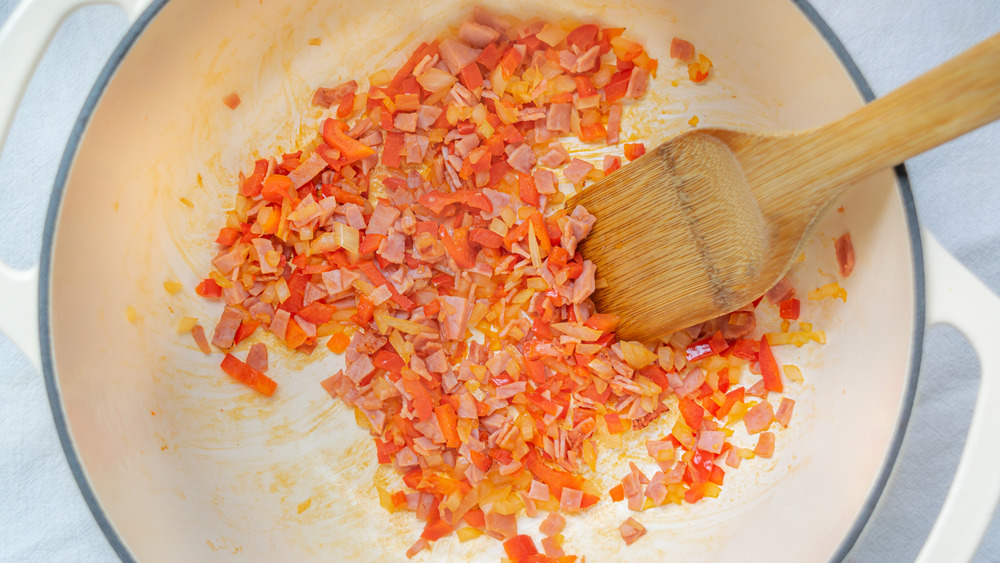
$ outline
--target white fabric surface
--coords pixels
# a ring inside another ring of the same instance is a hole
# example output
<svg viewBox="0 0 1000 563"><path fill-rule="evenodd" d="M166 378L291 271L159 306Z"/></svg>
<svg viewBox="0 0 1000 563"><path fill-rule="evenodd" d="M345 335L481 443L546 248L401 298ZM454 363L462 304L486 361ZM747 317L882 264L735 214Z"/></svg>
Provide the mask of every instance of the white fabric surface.
<svg viewBox="0 0 1000 563"><path fill-rule="evenodd" d="M0 561L108 561L116 558L91 516L65 461L53 424L42 378L5 338L0 338L0 495ZM80 10L66 21L42 62L22 104L0 163L0 260L19 268L37 263L44 215L57 166L73 123L97 75L128 26L123 14L113 7L97 6ZM847 560L862 562L912 561L941 506L963 444L978 383L978 365L967 343L952 329L936 328L927 336L917 400L900 461L873 519ZM813 0L813 4L842 41L879 96L994 33L1000 32L1000 1L987 0ZM1000 160L1000 124L994 124L906 163L923 224L995 291L1000 292L1000 186L996 175ZM975 558L976 562L1000 562L1000 517L996 516ZM0 0L0 24L8 17L18 0Z"/></svg>

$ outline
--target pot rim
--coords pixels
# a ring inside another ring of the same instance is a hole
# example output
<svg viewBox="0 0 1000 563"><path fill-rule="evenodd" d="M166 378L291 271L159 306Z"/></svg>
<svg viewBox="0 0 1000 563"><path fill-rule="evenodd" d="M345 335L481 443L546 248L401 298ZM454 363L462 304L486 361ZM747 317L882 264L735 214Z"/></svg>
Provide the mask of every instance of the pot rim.
<svg viewBox="0 0 1000 563"><path fill-rule="evenodd" d="M39 271L39 316L38 320L42 370L55 425L66 459L83 497L107 541L122 561L133 562L135 558L107 516L88 480L68 429L55 374L50 328L50 294L52 246L66 184L78 147L92 115L106 87L138 38L169 0L153 0L130 27L110 57L91 90L74 125L59 165L48 207L44 226ZM875 481L854 522L829 561L843 561L852 549L871 518L897 460L914 402L922 355L926 307L923 251L914 200L905 165L901 164L894 168L898 188L902 201L911 244L911 255L914 272L914 314L910 361L899 415L887 452ZM875 99L874 93L861 72L837 36L808 0L791 0L832 49L866 103Z"/></svg>

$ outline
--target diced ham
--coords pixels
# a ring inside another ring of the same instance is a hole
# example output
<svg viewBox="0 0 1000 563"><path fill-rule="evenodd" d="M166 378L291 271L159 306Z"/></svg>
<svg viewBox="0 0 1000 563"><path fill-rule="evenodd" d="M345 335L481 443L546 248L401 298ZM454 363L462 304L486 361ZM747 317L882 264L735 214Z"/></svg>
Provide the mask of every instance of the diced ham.
<svg viewBox="0 0 1000 563"><path fill-rule="evenodd" d="M752 396L760 397L766 399L770 391L765 387L764 380L760 378L756 383L746 390L746 394Z"/></svg>
<svg viewBox="0 0 1000 563"><path fill-rule="evenodd" d="M721 453L722 448L725 441L725 433L722 431L712 431L704 430L700 432L697 444L698 449L717 454Z"/></svg>
<svg viewBox="0 0 1000 563"><path fill-rule="evenodd" d="M572 183L577 184L583 181L589 173L594 168L593 164L578 158L573 158L568 166L563 171L563 175Z"/></svg>
<svg viewBox="0 0 1000 563"><path fill-rule="evenodd" d="M416 112L400 112L395 114L394 123L395 128L401 131L412 133L416 131L417 123L417 116Z"/></svg>
<svg viewBox="0 0 1000 563"><path fill-rule="evenodd" d="M439 53L443 62L447 65L448 69L453 75L457 75L460 71L477 59L482 50L471 47L465 43L451 38L446 38L439 45Z"/></svg>
<svg viewBox="0 0 1000 563"><path fill-rule="evenodd" d="M366 228L366 226L362 211L363 208L359 205L351 203L341 205L339 209L345 216L348 225L353 228L358 230L362 230Z"/></svg>
<svg viewBox="0 0 1000 563"><path fill-rule="evenodd" d="M290 313L287 311L279 308L275 313L268 329L278 338L284 341L287 331L288 323L291 317Z"/></svg>
<svg viewBox="0 0 1000 563"><path fill-rule="evenodd" d="M288 178L291 179L296 189L304 185L314 178L319 174L327 167L327 163L319 154L314 152L307 159L303 161L293 170L288 174Z"/></svg>
<svg viewBox="0 0 1000 563"><path fill-rule="evenodd" d="M721 330L723 337L727 340L732 340L744 337L752 332L756 327L756 316L751 313L738 311L722 317ZM733 324L734 320L741 324Z"/></svg>
<svg viewBox="0 0 1000 563"><path fill-rule="evenodd" d="M581 73L591 71L595 66L597 64L600 57L600 45L593 45L592 47L582 54L577 57L570 68L570 72L577 73Z"/></svg>
<svg viewBox="0 0 1000 563"><path fill-rule="evenodd" d="M674 37L671 42L670 49L670 57L676 59L680 59L686 62L691 62L694 60L695 50L693 44L685 40Z"/></svg>
<svg viewBox="0 0 1000 563"><path fill-rule="evenodd" d="M762 400L745 414L743 419L748 433L753 434L759 433L768 429L774 419L773 409L768 401Z"/></svg>
<svg viewBox="0 0 1000 563"><path fill-rule="evenodd" d="M467 299L455 296L442 296L438 298L441 303L442 310L445 314L444 321L441 326L441 333L443 338L453 340L460 340L464 339L466 328L472 309Z"/></svg>
<svg viewBox="0 0 1000 563"><path fill-rule="evenodd" d="M325 287L325 285L308 282L304 294L303 305L306 306L312 303L328 296L328 293Z"/></svg>
<svg viewBox="0 0 1000 563"><path fill-rule="evenodd" d="M777 304L795 295L795 289L786 276L781 279L778 283L766 292L766 296L769 302L773 304Z"/></svg>
<svg viewBox="0 0 1000 563"><path fill-rule="evenodd" d="M362 143L370 147L374 147L383 143L382 132L376 130L369 132L359 139Z"/></svg>
<svg viewBox="0 0 1000 563"><path fill-rule="evenodd" d="M234 338L237 331L245 316L244 312L232 306L227 306L215 328L212 340L212 344L220 348L227 349L231 348L234 343Z"/></svg>
<svg viewBox="0 0 1000 563"><path fill-rule="evenodd" d="M522 122L527 121L534 121L541 120L546 118L546 112L544 108L536 107L530 107L519 110L518 117L518 121Z"/></svg>
<svg viewBox="0 0 1000 563"><path fill-rule="evenodd" d="M664 440L649 440L646 442L647 454L658 462L672 462L677 454L671 442Z"/></svg>
<svg viewBox="0 0 1000 563"><path fill-rule="evenodd" d="M266 274L273 274L277 272L277 267L266 260L267 253L274 252L274 247L270 240L258 237L251 240L251 243L256 251L258 256L261 273Z"/></svg>
<svg viewBox="0 0 1000 563"><path fill-rule="evenodd" d="M369 220L366 232L368 234L388 235L391 228L400 215L400 211L393 206L379 203L375 208Z"/></svg>
<svg viewBox="0 0 1000 563"><path fill-rule="evenodd" d="M481 49L499 38L500 32L494 28L484 25L472 20L467 20L460 26L458 34L461 39L472 46Z"/></svg>
<svg viewBox="0 0 1000 563"><path fill-rule="evenodd" d="M739 468L742 460L738 452L738 448L732 446L728 451L725 459L725 463L729 466L733 468Z"/></svg>
<svg viewBox="0 0 1000 563"><path fill-rule="evenodd" d="M498 31L503 32L511 27L509 23L478 5L473 8L473 20L478 23L492 28Z"/></svg>
<svg viewBox="0 0 1000 563"><path fill-rule="evenodd" d="M228 252L218 255L213 261L213 265L221 272L228 274L241 265L244 261L244 257L247 246L236 243Z"/></svg>
<svg viewBox="0 0 1000 563"><path fill-rule="evenodd" d="M480 143L478 135L474 134L465 135L461 136L454 146L456 153L463 159L467 158L469 155Z"/></svg>
<svg viewBox="0 0 1000 563"><path fill-rule="evenodd" d="M650 480L650 482L647 486L644 495L651 499L656 506L661 505L664 501L668 492L665 481L665 474L661 471L657 471Z"/></svg>
<svg viewBox="0 0 1000 563"><path fill-rule="evenodd" d="M212 350L206 337L204 329L201 325L194 325L191 330L193 338L201 351L206 354L210 354Z"/></svg>
<svg viewBox="0 0 1000 563"><path fill-rule="evenodd" d="M572 111L573 107L572 103L552 103L549 108L546 119L546 128L551 131L566 132L570 132L570 124Z"/></svg>
<svg viewBox="0 0 1000 563"><path fill-rule="evenodd" d="M540 482L536 480L532 480L527 496L530 499L538 501L548 501L550 497L550 492L548 486L544 483ZM542 522L542 526L540 528L543 534L550 535L557 533L563 528L560 525L559 529L553 532L548 532L544 527L549 518L546 518L546 520ZM559 516L555 513L550 513L550 517L553 515Z"/></svg>
<svg viewBox="0 0 1000 563"><path fill-rule="evenodd" d="M428 136L408 133L404 135L404 147L407 163L412 164L420 164L424 159L429 147L429 141Z"/></svg>
<svg viewBox="0 0 1000 563"><path fill-rule="evenodd" d="M512 514L508 515L501 514L494 512L486 512L485 517L486 531L497 534L504 540L512 538L517 535L517 528L516 515Z"/></svg>
<svg viewBox="0 0 1000 563"><path fill-rule="evenodd" d="M620 124L621 122L623 106L619 103L614 103L609 109L607 126L606 127L606 141L608 145L616 145L619 141Z"/></svg>
<svg viewBox="0 0 1000 563"><path fill-rule="evenodd" d="M633 518L629 517L626 521L621 524L620 529L622 537L627 545L630 545L647 532L644 526Z"/></svg>
<svg viewBox="0 0 1000 563"><path fill-rule="evenodd" d="M853 270L855 263L855 256L850 233L845 233L834 242L836 258L838 263L840 275L843 277L849 277Z"/></svg>
<svg viewBox="0 0 1000 563"><path fill-rule="evenodd" d="M358 86L356 81L352 80L332 88L325 88L321 87L317 89L312 100L312 104L320 107L329 108L333 105L339 103L344 96L351 94L357 91Z"/></svg>
<svg viewBox="0 0 1000 563"><path fill-rule="evenodd" d="M596 269L593 263L589 260L584 260L581 273L575 281L573 285L572 303L581 303L593 293L596 287L595 275Z"/></svg>
<svg viewBox="0 0 1000 563"><path fill-rule="evenodd" d="M538 161L539 164L549 167L556 167L561 165L565 162L569 160L569 152L560 144L555 145L557 146L551 148L548 153L542 156Z"/></svg>
<svg viewBox="0 0 1000 563"><path fill-rule="evenodd" d="M483 212L483 218L490 219L499 215L502 209L510 204L511 200L510 195L499 191L488 188L483 188L482 193L490 200L493 211L492 213Z"/></svg>
<svg viewBox="0 0 1000 563"><path fill-rule="evenodd" d="M560 509L567 512L572 512L580 509L581 507L583 496L583 492L579 490L568 487L563 487L561 492L560 503Z"/></svg>
<svg viewBox="0 0 1000 563"><path fill-rule="evenodd" d="M459 406L457 410L457 414L459 418L474 419L478 418L478 413L474 398L470 393L464 393L459 396Z"/></svg>
<svg viewBox="0 0 1000 563"><path fill-rule="evenodd" d="M574 72L575 65L578 58L578 55L569 50L562 50L557 53L560 66L567 72Z"/></svg>
<svg viewBox="0 0 1000 563"><path fill-rule="evenodd" d="M576 247L579 241L588 236L593 226L596 222L596 218L591 214L582 206L578 205L562 226L560 244L571 255L575 254Z"/></svg>
<svg viewBox="0 0 1000 563"><path fill-rule="evenodd" d="M633 68L633 70L627 86L626 97L636 99L642 96L646 90L650 74L648 70L638 66Z"/></svg>
<svg viewBox="0 0 1000 563"><path fill-rule="evenodd" d="M539 524L539 531L546 536L553 536L560 533L564 529L566 521L564 517L556 512L550 512L546 518ZM538 483L545 488L546 498L542 499L535 499L544 501L548 499L548 488L546 485ZM539 482L533 480L532 485L532 489L534 489L535 484Z"/></svg>
<svg viewBox="0 0 1000 563"><path fill-rule="evenodd" d="M758 442L754 449L754 454L760 457L767 458L771 457L773 453L775 444L775 435L771 432L762 432L758 438Z"/></svg>
<svg viewBox="0 0 1000 563"><path fill-rule="evenodd" d="M417 125L418 129L427 129L438 119L443 111L442 107L434 106L421 105L417 112Z"/></svg>
<svg viewBox="0 0 1000 563"><path fill-rule="evenodd" d="M633 472L626 475L622 481L624 495L628 501L628 508L636 511L641 510L643 503L643 489L638 475Z"/></svg>
<svg viewBox="0 0 1000 563"><path fill-rule="evenodd" d="M244 288L241 282L235 282L229 287L223 288L223 296L227 305L235 305L243 303L249 296L249 294Z"/></svg>
<svg viewBox="0 0 1000 563"><path fill-rule="evenodd" d="M707 376L705 372L700 368L695 367L688 371L684 377L682 385L673 389L675 394L679 397L685 397L693 393L699 389L705 381Z"/></svg>
<svg viewBox="0 0 1000 563"><path fill-rule="evenodd" d="M375 335L367 331L357 331L352 339L349 348L349 352L352 351L359 355L365 355L369 356L373 355L387 343L387 338ZM353 361L354 355L348 354L345 359L349 362Z"/></svg>
<svg viewBox="0 0 1000 563"><path fill-rule="evenodd" d="M396 264L402 264L405 259L405 248L406 238L403 234L393 230L386 239L381 242L378 251L379 255L384 259Z"/></svg>
<svg viewBox="0 0 1000 563"><path fill-rule="evenodd" d="M552 536L547 536L542 538L541 542L545 555L550 558L558 559L565 557L565 553L561 545L560 538Z"/></svg>
<svg viewBox="0 0 1000 563"><path fill-rule="evenodd" d="M496 388L495 396L500 399L506 399L525 392L527 383L526 381L516 381Z"/></svg>
<svg viewBox="0 0 1000 563"><path fill-rule="evenodd" d="M268 368L268 357L266 344L262 342L257 342L251 346L248 353L246 362L248 366L261 372L266 372Z"/></svg>
<svg viewBox="0 0 1000 563"><path fill-rule="evenodd" d="M438 350L426 357L425 361L427 368L430 372L441 374L447 370L449 366L447 357L442 349L438 349Z"/></svg>
<svg viewBox="0 0 1000 563"><path fill-rule="evenodd" d="M775 420L785 427L788 427L792 414L795 401L786 397L781 400L778 409L774 416Z"/></svg>
<svg viewBox="0 0 1000 563"><path fill-rule="evenodd" d="M488 359L485 365L490 372L494 377L498 377L504 373L511 359L511 357L509 353L505 351L501 351L496 353Z"/></svg>
<svg viewBox="0 0 1000 563"><path fill-rule="evenodd" d="M517 171L530 175L532 167L536 164L536 159L530 147L525 143L521 143L508 154L508 164Z"/></svg>
<svg viewBox="0 0 1000 563"><path fill-rule="evenodd" d="M540 169L536 169L533 174L536 189L539 194L547 195L554 194L557 190L554 174L550 170Z"/></svg>
<svg viewBox="0 0 1000 563"><path fill-rule="evenodd" d="M355 384L359 384L363 379L374 371L375 367L371 359L368 355L361 355L352 362L350 362L345 371L345 375L352 380Z"/></svg>
<svg viewBox="0 0 1000 563"><path fill-rule="evenodd" d="M325 272L321 275L326 289L330 295L337 295L351 288L352 283L356 280L360 278L360 274L354 271L339 269Z"/></svg>
<svg viewBox="0 0 1000 563"><path fill-rule="evenodd" d="M269 325L274 314L274 307L268 303L258 302L249 307L248 312L251 318L260 322L266 325Z"/></svg>

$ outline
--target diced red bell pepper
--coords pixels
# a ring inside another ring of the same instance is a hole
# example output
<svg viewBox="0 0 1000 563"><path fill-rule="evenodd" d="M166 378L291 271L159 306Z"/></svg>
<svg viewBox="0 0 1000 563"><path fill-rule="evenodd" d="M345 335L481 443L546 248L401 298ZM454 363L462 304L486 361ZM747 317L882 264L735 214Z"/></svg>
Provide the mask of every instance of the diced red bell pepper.
<svg viewBox="0 0 1000 563"><path fill-rule="evenodd" d="M687 425L692 429L696 431L700 428L704 417L704 408L696 402L688 397L684 397L679 400L679 409Z"/></svg>
<svg viewBox="0 0 1000 563"><path fill-rule="evenodd" d="M795 298L789 298L779 303L779 314L782 319L793 320L797 320L800 315L800 301Z"/></svg>
<svg viewBox="0 0 1000 563"><path fill-rule="evenodd" d="M386 166L393 168L397 168L401 165L402 159L402 153L404 146L404 134L401 132L395 132L391 131L386 133L386 138L382 149L381 162Z"/></svg>
<svg viewBox="0 0 1000 563"><path fill-rule="evenodd" d="M539 554L535 546L531 537L527 535L518 535L503 542L504 550L508 557L514 561L519 561L529 556Z"/></svg>
<svg viewBox="0 0 1000 563"><path fill-rule="evenodd" d="M469 244L469 232L468 228L462 227L455 229L453 234L449 234L445 228L441 226L439 232L443 243L447 252L455 261L458 266L465 269L469 269L475 267L475 255Z"/></svg>
<svg viewBox="0 0 1000 563"><path fill-rule="evenodd" d="M597 43L597 38L599 29L597 25L589 24L585 24L579 26L569 33L566 39L569 46L575 46L579 48L581 53L590 49L593 45Z"/></svg>
<svg viewBox="0 0 1000 563"><path fill-rule="evenodd" d="M275 391L277 383L262 373L243 362L230 354L226 354L221 364L222 369L233 378L259 392L266 396L271 396Z"/></svg>
<svg viewBox="0 0 1000 563"><path fill-rule="evenodd" d="M343 119L349 116L353 111L355 99L355 93L350 92L342 98L337 108L336 113L338 118Z"/></svg>
<svg viewBox="0 0 1000 563"><path fill-rule="evenodd" d="M291 200L294 189L294 184L291 179L286 176L277 174L272 174L264 180L261 195L267 201L280 204L283 199Z"/></svg>
<svg viewBox="0 0 1000 563"><path fill-rule="evenodd" d="M222 289L212 278L206 278L200 282L196 288L196 293L201 296L206 297L221 297L222 293Z"/></svg>
<svg viewBox="0 0 1000 563"><path fill-rule="evenodd" d="M340 157L345 160L345 164L349 164L367 157L374 154L374 149L365 145L359 141L345 135L344 132L348 130L348 125L344 122L333 118L329 118L323 123L322 130L322 136L325 143L329 146L336 149L340 152Z"/></svg>
<svg viewBox="0 0 1000 563"><path fill-rule="evenodd" d="M306 306L297 313L301 318L316 325L321 325L330 322L332 316L336 310L335 306L325 304L319 301L316 301Z"/></svg>
<svg viewBox="0 0 1000 563"><path fill-rule="evenodd" d="M533 206L537 208L540 204L540 197L536 187L532 176L524 173L518 173L519 197L525 204Z"/></svg>
<svg viewBox="0 0 1000 563"><path fill-rule="evenodd" d="M372 320L374 309L374 305L365 295L358 295L358 299L357 312L349 318L357 324L363 327L368 325Z"/></svg>
<svg viewBox="0 0 1000 563"><path fill-rule="evenodd" d="M440 518L428 522L421 534L421 538L430 541L435 541L451 533L454 529L444 520Z"/></svg>
<svg viewBox="0 0 1000 563"><path fill-rule="evenodd" d="M645 154L646 150L644 143L626 143L624 146L624 155L627 160L633 161Z"/></svg>
<svg viewBox="0 0 1000 563"><path fill-rule="evenodd" d="M241 323L234 336L234 344L238 344L245 339L253 334L253 332L260 326L260 322L256 320L248 318L245 318Z"/></svg>
<svg viewBox="0 0 1000 563"><path fill-rule="evenodd" d="M511 46L504 54L500 61L503 76L506 80L512 77L522 61L524 56L519 49Z"/></svg>
<svg viewBox="0 0 1000 563"><path fill-rule="evenodd" d="M255 197L261 193L262 183L267 172L269 164L266 159L260 159L255 162L254 172L248 177L244 181L240 189L240 193L246 197Z"/></svg>
<svg viewBox="0 0 1000 563"><path fill-rule="evenodd" d="M760 342L759 363L760 369L764 384L765 389L779 393L783 391L783 387L778 366L766 337L762 337Z"/></svg>
<svg viewBox="0 0 1000 563"><path fill-rule="evenodd" d="M459 72L458 77L464 87L472 91L479 87L482 87L484 83L482 74L477 63L472 63Z"/></svg>
<svg viewBox="0 0 1000 563"><path fill-rule="evenodd" d="M243 234L239 229L228 227L223 227L220 231L217 237L216 242L224 246L231 246L241 239Z"/></svg>
<svg viewBox="0 0 1000 563"><path fill-rule="evenodd" d="M489 43L483 50L477 59L478 63L483 65L488 71L492 71L499 63L502 56L498 48L496 43Z"/></svg>
<svg viewBox="0 0 1000 563"><path fill-rule="evenodd" d="M483 246L483 247L497 249L503 245L503 237L491 230L479 228L473 228L470 233L469 240Z"/></svg>

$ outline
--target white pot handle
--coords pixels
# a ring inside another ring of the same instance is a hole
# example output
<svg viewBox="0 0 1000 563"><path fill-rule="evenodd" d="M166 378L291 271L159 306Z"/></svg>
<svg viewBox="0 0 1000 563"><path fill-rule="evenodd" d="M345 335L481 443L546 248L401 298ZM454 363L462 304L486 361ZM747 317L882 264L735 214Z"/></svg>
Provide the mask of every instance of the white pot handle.
<svg viewBox="0 0 1000 563"><path fill-rule="evenodd" d="M99 2L95 0L22 0L0 30L0 64L4 79L0 84L0 152L3 147L20 100L43 53L64 19L77 8ZM39 369L41 365L38 326L38 267L18 272L0 262L0 333L6 334ZM131 23L136 20L151 0L114 0L126 13Z"/></svg>
<svg viewBox="0 0 1000 563"><path fill-rule="evenodd" d="M981 368L981 382L969 431L956 473L941 511L917 559L918 563L947 563L969 561L975 553L1000 499L1000 418L995 410L1000 407L1000 334L995 321L1000 317L1000 298L946 251L928 231L922 230L922 237L925 263L928 325L946 323L961 331L977 352Z"/></svg>

